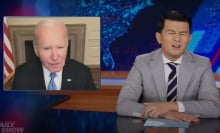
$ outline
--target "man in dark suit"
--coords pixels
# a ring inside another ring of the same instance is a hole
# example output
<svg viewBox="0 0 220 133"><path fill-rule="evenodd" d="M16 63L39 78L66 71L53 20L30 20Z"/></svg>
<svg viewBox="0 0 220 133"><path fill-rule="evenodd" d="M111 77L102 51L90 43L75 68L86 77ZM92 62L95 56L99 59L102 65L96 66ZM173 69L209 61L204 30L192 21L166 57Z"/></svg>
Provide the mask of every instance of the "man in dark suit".
<svg viewBox="0 0 220 133"><path fill-rule="evenodd" d="M12 89L17 90L95 90L96 88L92 77L88 67L83 64L78 62L74 60L66 59L68 44L67 30L65 25L57 21L51 20L47 20L45 21L40 21L35 28L34 49L35 53L39 58L29 63L25 63L17 67L15 73L15 77L13 82Z"/></svg>

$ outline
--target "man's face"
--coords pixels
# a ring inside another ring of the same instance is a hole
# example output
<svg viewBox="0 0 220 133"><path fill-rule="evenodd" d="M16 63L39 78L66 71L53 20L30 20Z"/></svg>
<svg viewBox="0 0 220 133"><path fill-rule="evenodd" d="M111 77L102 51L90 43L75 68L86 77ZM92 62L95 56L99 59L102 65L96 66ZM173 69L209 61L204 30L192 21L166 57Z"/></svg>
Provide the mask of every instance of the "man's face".
<svg viewBox="0 0 220 133"><path fill-rule="evenodd" d="M159 34L157 31L156 36L156 38L159 44L161 44L162 50L163 53L165 57L172 61L174 61L180 57L184 52L191 39L191 35L189 29L189 24L186 22L175 21L169 20L165 20L165 22L163 30Z"/></svg>
<svg viewBox="0 0 220 133"><path fill-rule="evenodd" d="M37 36L38 44L35 45L34 49L36 54L40 59L44 66L51 72L58 72L64 67L66 58L67 50L68 46L65 32L62 26L53 26L49 27L43 27L39 28Z"/></svg>

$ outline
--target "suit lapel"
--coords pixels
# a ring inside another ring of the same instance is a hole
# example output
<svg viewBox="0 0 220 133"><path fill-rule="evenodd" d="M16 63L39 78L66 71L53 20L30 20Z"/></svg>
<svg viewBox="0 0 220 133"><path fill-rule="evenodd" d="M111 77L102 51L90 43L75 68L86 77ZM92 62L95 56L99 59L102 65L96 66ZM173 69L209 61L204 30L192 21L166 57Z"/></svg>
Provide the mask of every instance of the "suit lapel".
<svg viewBox="0 0 220 133"><path fill-rule="evenodd" d="M36 70L34 75L32 76L37 77L40 79L38 80L34 80L33 83L33 88L37 88L42 90L46 90L45 82L44 77L42 65L39 59L36 61L35 67L36 67L35 71Z"/></svg>
<svg viewBox="0 0 220 133"><path fill-rule="evenodd" d="M39 74L40 82L38 84L40 85L38 86L44 90L46 90L45 80L44 79L43 70L41 70L40 74L39 72L40 76ZM42 67L41 66L41 68L42 68Z"/></svg>
<svg viewBox="0 0 220 133"><path fill-rule="evenodd" d="M63 67L62 78L61 90L67 90L71 89L72 80L73 80L71 77L69 71L70 73L71 69L69 66L69 60L66 60L65 66Z"/></svg>
<svg viewBox="0 0 220 133"><path fill-rule="evenodd" d="M73 79L69 78L68 79L68 75L69 74L65 73L65 69L63 69L62 78L61 90L64 90L72 88L71 87L71 83L72 81L71 80Z"/></svg>
<svg viewBox="0 0 220 133"><path fill-rule="evenodd" d="M183 56L182 62L179 69L179 74L178 78L179 78L178 82L178 86L177 89L178 87L177 96L177 100L182 100L182 99L184 95L190 80L194 69L195 65L193 62L193 58L190 56L188 52L185 52L185 54Z"/></svg>
<svg viewBox="0 0 220 133"><path fill-rule="evenodd" d="M161 50L157 50L152 56L152 60L150 64L150 65L152 72L153 76L156 86L156 88L159 94L161 101L165 101L166 99L166 88L165 81L164 66L162 59Z"/></svg>

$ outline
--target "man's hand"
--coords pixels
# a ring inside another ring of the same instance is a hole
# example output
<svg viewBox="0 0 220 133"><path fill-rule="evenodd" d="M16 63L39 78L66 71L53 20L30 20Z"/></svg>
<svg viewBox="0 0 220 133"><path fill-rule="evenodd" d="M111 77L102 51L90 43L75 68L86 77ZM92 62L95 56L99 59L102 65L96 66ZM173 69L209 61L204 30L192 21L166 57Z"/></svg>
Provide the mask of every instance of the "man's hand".
<svg viewBox="0 0 220 133"><path fill-rule="evenodd" d="M176 102L155 102L151 103L144 103L144 111L142 113L143 117L146 118L148 117L157 118L170 111L178 111L178 107Z"/></svg>
<svg viewBox="0 0 220 133"><path fill-rule="evenodd" d="M162 115L163 118L179 121L185 121L191 123L198 123L199 121L200 120L196 117L192 115L186 113L173 111L170 111Z"/></svg>

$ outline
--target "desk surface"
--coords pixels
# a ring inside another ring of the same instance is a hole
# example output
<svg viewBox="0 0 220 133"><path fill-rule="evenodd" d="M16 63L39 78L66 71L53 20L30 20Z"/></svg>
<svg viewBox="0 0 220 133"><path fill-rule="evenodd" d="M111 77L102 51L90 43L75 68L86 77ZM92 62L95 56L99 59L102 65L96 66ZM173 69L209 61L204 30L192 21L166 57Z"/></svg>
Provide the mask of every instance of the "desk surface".
<svg viewBox="0 0 220 133"><path fill-rule="evenodd" d="M157 133L216 133L220 131L220 120L216 119L200 119L200 121L198 124L190 125L190 127L188 128L161 128L145 127L143 126L144 122L143 120L133 118L125 117L119 117L118 115L117 120L117 128L119 133Z"/></svg>
<svg viewBox="0 0 220 133"><path fill-rule="evenodd" d="M70 95L70 98L67 100L53 107L55 109L74 110L92 111L107 112L116 112L116 106L117 100L120 90L121 89L99 89L101 90L91 91L56 91L44 92L44 94L53 95Z"/></svg>

